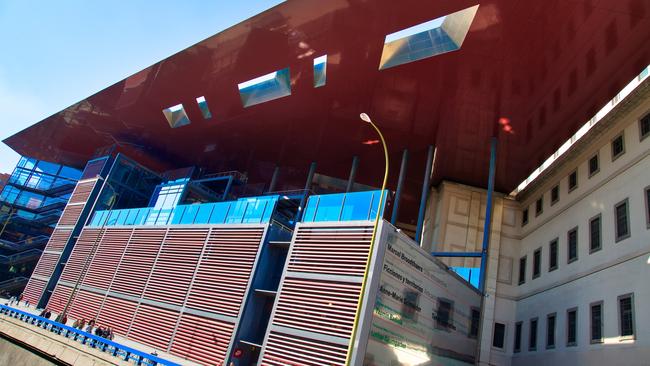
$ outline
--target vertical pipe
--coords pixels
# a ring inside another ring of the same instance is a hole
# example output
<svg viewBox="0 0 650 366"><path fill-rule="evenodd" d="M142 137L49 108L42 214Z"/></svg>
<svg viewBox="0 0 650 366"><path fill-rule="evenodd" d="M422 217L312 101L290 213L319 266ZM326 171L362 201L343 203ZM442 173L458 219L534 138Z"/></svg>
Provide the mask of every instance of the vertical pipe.
<svg viewBox="0 0 650 366"><path fill-rule="evenodd" d="M276 165L268 188L267 192L271 192L275 191L277 183L277 181L279 173L279 166Z"/></svg>
<svg viewBox="0 0 650 366"><path fill-rule="evenodd" d="M302 217L305 208L304 208L306 201L316 169L316 162L312 162L310 167L305 185L304 191L301 199L297 214L296 221L300 221Z"/></svg>
<svg viewBox="0 0 650 366"><path fill-rule="evenodd" d="M425 212L428 195L430 179L433 161L434 147L430 145L428 149L426 165L422 189L421 196L416 229L415 240L421 247L421 239Z"/></svg>
<svg viewBox="0 0 650 366"><path fill-rule="evenodd" d="M486 272L490 235L491 228L492 206L495 176L496 160L497 138L494 136L491 140L489 173L488 184L486 208L485 219L483 231L483 239L481 261L480 272L479 289L482 294L485 294L485 286Z"/></svg>
<svg viewBox="0 0 650 366"><path fill-rule="evenodd" d="M395 194L393 209L391 219L391 224L395 225L398 217L400 200L407 167L408 159L408 151L406 148L403 152L402 157L399 176Z"/></svg>
<svg viewBox="0 0 650 366"><path fill-rule="evenodd" d="M352 189L355 180L356 174L358 168L359 160L358 156L354 156L352 162L352 166L350 171L349 178L347 183L346 192L350 192Z"/></svg>

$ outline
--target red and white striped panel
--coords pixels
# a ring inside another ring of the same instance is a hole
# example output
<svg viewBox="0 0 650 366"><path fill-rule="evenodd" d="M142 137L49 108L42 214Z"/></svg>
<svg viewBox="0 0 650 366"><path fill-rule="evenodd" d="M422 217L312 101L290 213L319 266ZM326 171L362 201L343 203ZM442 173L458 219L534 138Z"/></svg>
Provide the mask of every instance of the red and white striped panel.
<svg viewBox="0 0 650 366"><path fill-rule="evenodd" d="M364 272L372 234L372 226L342 227L309 227L301 226L296 233L295 241L291 250L288 266L288 271L328 274L363 276Z"/></svg>
<svg viewBox="0 0 650 366"><path fill-rule="evenodd" d="M88 181L78 182L69 200L69 203L86 203L97 181L93 180L94 181Z"/></svg>
<svg viewBox="0 0 650 366"><path fill-rule="evenodd" d="M89 257L93 247L95 245L101 240L100 235L101 234L99 229L89 228L84 228L81 233L72 251L60 278L60 280L67 281L75 283L84 270L91 259Z"/></svg>
<svg viewBox="0 0 650 366"><path fill-rule="evenodd" d="M354 321L361 284L320 280L313 280L293 278L285 278L276 307L273 324L297 329L346 338L350 336Z"/></svg>
<svg viewBox="0 0 650 366"><path fill-rule="evenodd" d="M193 275L198 264L199 258L207 237L209 228L197 228L195 229L169 229L161 250L148 282L144 297L150 299L181 306L185 301Z"/></svg>
<svg viewBox="0 0 650 366"><path fill-rule="evenodd" d="M179 315L178 312L160 308L144 304L141 304L134 320L130 331L128 337L136 341L155 347L159 349L166 350L168 346Z"/></svg>
<svg viewBox="0 0 650 366"><path fill-rule="evenodd" d="M98 317L97 323L112 327L115 333L120 335L125 336L132 321L137 307L136 302L121 299L110 296L107 296L104 302L103 307Z"/></svg>
<svg viewBox="0 0 650 366"><path fill-rule="evenodd" d="M72 232L72 230L63 229L55 228L45 248L46 251L57 251L61 252L64 248L68 241Z"/></svg>
<svg viewBox="0 0 650 366"><path fill-rule="evenodd" d="M225 360L227 351L234 329L234 324L213 319L205 318L190 314L183 314L171 348L171 353L191 360L202 364L211 365L221 365Z"/></svg>
<svg viewBox="0 0 650 366"><path fill-rule="evenodd" d="M123 253L131 235L132 229L112 228L107 228L98 245L92 260L83 281L83 284L106 290L107 290L118 266Z"/></svg>
<svg viewBox="0 0 650 366"><path fill-rule="evenodd" d="M24 300L28 301L31 304L35 305L39 300L48 282L38 279L31 277L23 292Z"/></svg>
<svg viewBox="0 0 650 366"><path fill-rule="evenodd" d="M53 253L43 253L40 258L32 274L45 277L50 277L52 274L57 264L61 254Z"/></svg>
<svg viewBox="0 0 650 366"><path fill-rule="evenodd" d="M70 295L72 292L72 287L65 286L59 283L56 286L51 296L47 305L47 308L57 313L61 313L70 299ZM72 305L72 303L69 304Z"/></svg>
<svg viewBox="0 0 650 366"><path fill-rule="evenodd" d="M104 297L105 296L99 294L80 289L78 289L74 297L72 304L69 309L70 316L75 319L97 319L98 312Z"/></svg>
<svg viewBox="0 0 650 366"><path fill-rule="evenodd" d="M264 228L260 227L247 229L223 229L213 228L211 233L188 298L187 306L193 308L211 312L215 312L234 317L238 316L243 298L249 281L256 256L260 246Z"/></svg>
<svg viewBox="0 0 650 366"><path fill-rule="evenodd" d="M347 354L347 346L312 340L304 338L272 331L269 336L261 362L261 366L344 366Z"/></svg>
<svg viewBox="0 0 650 366"><path fill-rule="evenodd" d="M72 205L68 203L63 211L58 223L57 226L75 226L85 206L84 204L80 204Z"/></svg>
<svg viewBox="0 0 650 366"><path fill-rule="evenodd" d="M167 228L148 228L146 229L136 228L128 244L123 258L118 268L110 290L114 292L129 294L137 297L141 296L152 269L156 257L162 244Z"/></svg>

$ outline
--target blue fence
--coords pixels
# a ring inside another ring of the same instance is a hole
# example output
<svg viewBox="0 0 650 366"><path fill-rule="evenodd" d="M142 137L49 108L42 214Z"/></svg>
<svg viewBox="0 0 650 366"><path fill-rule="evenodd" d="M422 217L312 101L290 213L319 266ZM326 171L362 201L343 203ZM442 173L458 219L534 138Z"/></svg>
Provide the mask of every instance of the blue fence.
<svg viewBox="0 0 650 366"><path fill-rule="evenodd" d="M308 222L345 221L368 220L374 220L376 216L380 198L380 190L369 191L348 193L317 195L310 196L305 211L302 222ZM385 189L382 211L382 216L386 203L386 196L388 191Z"/></svg>
<svg viewBox="0 0 650 366"><path fill-rule="evenodd" d="M166 209L144 208L97 211L88 226L94 227L109 226L122 226L145 225L154 226L175 225L211 224L269 223L279 197L278 195L269 196L242 198L236 201L199 204L179 205L173 208Z"/></svg>
<svg viewBox="0 0 650 366"><path fill-rule="evenodd" d="M97 349L138 365L160 365L181 366L178 364L117 343L112 341L63 324L4 305L0 305L0 313L26 322L50 331L62 336L76 341L84 345Z"/></svg>

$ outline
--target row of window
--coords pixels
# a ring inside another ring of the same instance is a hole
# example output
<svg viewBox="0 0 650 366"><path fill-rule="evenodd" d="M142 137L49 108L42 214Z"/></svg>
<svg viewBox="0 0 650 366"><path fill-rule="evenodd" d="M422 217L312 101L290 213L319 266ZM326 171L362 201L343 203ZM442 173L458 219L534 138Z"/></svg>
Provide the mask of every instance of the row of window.
<svg viewBox="0 0 650 366"><path fill-rule="evenodd" d="M617 300L618 311L618 328L617 333L621 340L635 339L634 293L619 296ZM588 310L589 314L589 339L591 344L604 343L604 301L590 303ZM567 347L574 347L578 345L578 307L566 310L566 331L564 340ZM546 334L545 345L546 349L552 349L556 347L557 321L557 312L546 315ZM538 349L539 318L535 317L529 320L528 337L528 351L534 351ZM505 349L505 324L496 322L493 334L493 347ZM513 351L516 353L522 350L523 321L515 322Z"/></svg>
<svg viewBox="0 0 650 366"><path fill-rule="evenodd" d="M617 242L630 237L629 201L627 198L614 206L614 217L615 239ZM589 241L589 253L591 254L602 249L602 215L598 214L590 219L588 227ZM571 263L578 260L578 226L567 232L567 264ZM549 242L549 266L548 271L550 272L558 268L559 237ZM534 251L533 255L532 272L532 279L539 277L541 273L542 247ZM520 257L519 268L518 284L521 285L525 283L526 279L527 256ZM650 188L645 189L645 200L650 204ZM648 222L650 222L650 205L646 205Z"/></svg>
<svg viewBox="0 0 650 366"><path fill-rule="evenodd" d="M611 141L611 152L613 162L625 153L625 143L624 132L622 132ZM639 127L640 141L650 135L650 113L639 119ZM588 160L589 179L600 171L600 161L598 152ZM578 185L578 174L576 169L568 175L568 193L576 189ZM551 200L551 206L558 202L560 197L560 190L559 183L551 188L550 194ZM537 217L543 213L544 205L544 194L535 201L535 216ZM522 226L525 226L529 221L529 209L527 208L522 211Z"/></svg>

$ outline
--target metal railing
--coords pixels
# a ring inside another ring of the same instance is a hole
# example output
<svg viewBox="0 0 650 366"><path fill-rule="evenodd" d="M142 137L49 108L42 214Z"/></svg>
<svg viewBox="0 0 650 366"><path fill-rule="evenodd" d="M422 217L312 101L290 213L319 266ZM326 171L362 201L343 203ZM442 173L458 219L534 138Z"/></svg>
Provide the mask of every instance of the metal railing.
<svg viewBox="0 0 650 366"><path fill-rule="evenodd" d="M8 316L39 327L64 337L78 342L82 344L120 358L128 362L132 362L137 365L160 365L181 366L178 364L152 355L92 334L63 324L4 305L0 305L0 314Z"/></svg>

